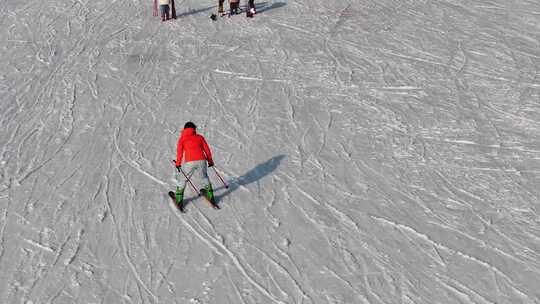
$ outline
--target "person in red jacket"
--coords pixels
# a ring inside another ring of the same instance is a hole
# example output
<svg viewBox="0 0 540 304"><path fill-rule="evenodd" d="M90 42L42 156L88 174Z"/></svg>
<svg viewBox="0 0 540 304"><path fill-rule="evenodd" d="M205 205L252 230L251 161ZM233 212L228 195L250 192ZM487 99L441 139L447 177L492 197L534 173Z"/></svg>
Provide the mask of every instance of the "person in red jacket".
<svg viewBox="0 0 540 304"><path fill-rule="evenodd" d="M207 167L212 167L214 164L210 149L204 137L196 133L196 125L192 122L187 122L185 125L177 144L177 149L176 166L178 169L183 168L184 173L190 178L193 176L197 177L204 182L203 188L200 190L203 195L207 196L210 201L215 204L212 186L207 174ZM177 174L176 202L182 207L184 189L187 181L183 175Z"/></svg>

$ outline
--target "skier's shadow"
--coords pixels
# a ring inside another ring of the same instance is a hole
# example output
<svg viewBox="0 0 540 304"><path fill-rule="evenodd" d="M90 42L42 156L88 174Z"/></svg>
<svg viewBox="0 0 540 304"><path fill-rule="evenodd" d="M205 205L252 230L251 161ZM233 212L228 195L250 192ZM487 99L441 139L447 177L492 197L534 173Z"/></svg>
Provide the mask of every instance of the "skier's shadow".
<svg viewBox="0 0 540 304"><path fill-rule="evenodd" d="M217 190L226 189L226 191L215 195L216 202L219 203L222 198L228 195L238 189L239 187L247 185L258 181L272 172L277 169L281 162L285 157L285 155L278 155L258 165L241 176L228 181L228 188L225 188L223 185L215 188L216 192Z"/></svg>
<svg viewBox="0 0 540 304"><path fill-rule="evenodd" d="M266 5L269 3L264 2L263 4L262 2L260 7L255 4L256 8L257 14L260 14L266 11L282 7L286 5L286 3L284 2L277 2L270 4L272 5Z"/></svg>
<svg viewBox="0 0 540 304"><path fill-rule="evenodd" d="M215 201L219 204L221 199L226 196L238 189L240 186L244 186L256 182L272 172L278 167L285 155L279 155L274 157L273 157L265 162L257 165L256 167L252 169L242 176L233 179L225 182L229 183L227 188L223 184L218 187L214 187L214 191L216 192L223 189L227 189L225 192L219 194L215 193ZM184 199L183 202L184 207L199 198L200 196L195 195ZM214 181L213 184L217 184Z"/></svg>
<svg viewBox="0 0 540 304"><path fill-rule="evenodd" d="M210 7L206 7L197 9L191 9L191 8L185 12L183 12L181 13L176 15L177 18L193 15L204 12L208 11L217 7L218 6L208 6Z"/></svg>

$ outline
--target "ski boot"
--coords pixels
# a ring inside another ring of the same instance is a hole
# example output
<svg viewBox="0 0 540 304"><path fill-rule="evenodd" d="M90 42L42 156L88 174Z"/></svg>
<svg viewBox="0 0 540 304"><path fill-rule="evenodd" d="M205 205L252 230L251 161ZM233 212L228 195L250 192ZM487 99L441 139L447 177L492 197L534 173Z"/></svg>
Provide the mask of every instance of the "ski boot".
<svg viewBox="0 0 540 304"><path fill-rule="evenodd" d="M206 197L211 204L213 208L218 209L220 209L215 200L215 198L213 192L212 186L209 183L209 185L202 189L200 189L200 194Z"/></svg>
<svg viewBox="0 0 540 304"><path fill-rule="evenodd" d="M177 193L175 193L171 191L170 190L169 195L181 212L185 212L183 202L183 197L184 189L179 189L181 188L177 187L176 192Z"/></svg>

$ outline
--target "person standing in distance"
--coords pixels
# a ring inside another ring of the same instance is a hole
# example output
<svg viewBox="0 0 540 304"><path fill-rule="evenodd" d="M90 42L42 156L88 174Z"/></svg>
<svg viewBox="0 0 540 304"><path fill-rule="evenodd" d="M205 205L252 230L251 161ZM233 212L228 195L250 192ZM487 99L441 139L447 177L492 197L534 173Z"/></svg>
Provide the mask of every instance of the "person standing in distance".
<svg viewBox="0 0 540 304"><path fill-rule="evenodd" d="M170 19L169 11L170 9L170 0L159 0L159 8L161 16L161 20L162 22Z"/></svg>

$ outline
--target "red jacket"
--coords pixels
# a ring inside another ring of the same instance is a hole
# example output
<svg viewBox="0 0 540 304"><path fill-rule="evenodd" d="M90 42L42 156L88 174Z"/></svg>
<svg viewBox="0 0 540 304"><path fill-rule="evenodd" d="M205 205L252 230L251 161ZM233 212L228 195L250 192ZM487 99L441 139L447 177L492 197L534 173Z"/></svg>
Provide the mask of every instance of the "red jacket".
<svg viewBox="0 0 540 304"><path fill-rule="evenodd" d="M213 163L211 152L209 147L206 141L203 136L196 134L195 129L191 128L183 129L177 145L177 151L176 166L180 166L182 164L182 160L185 152L185 162L200 160L206 160L210 163Z"/></svg>

